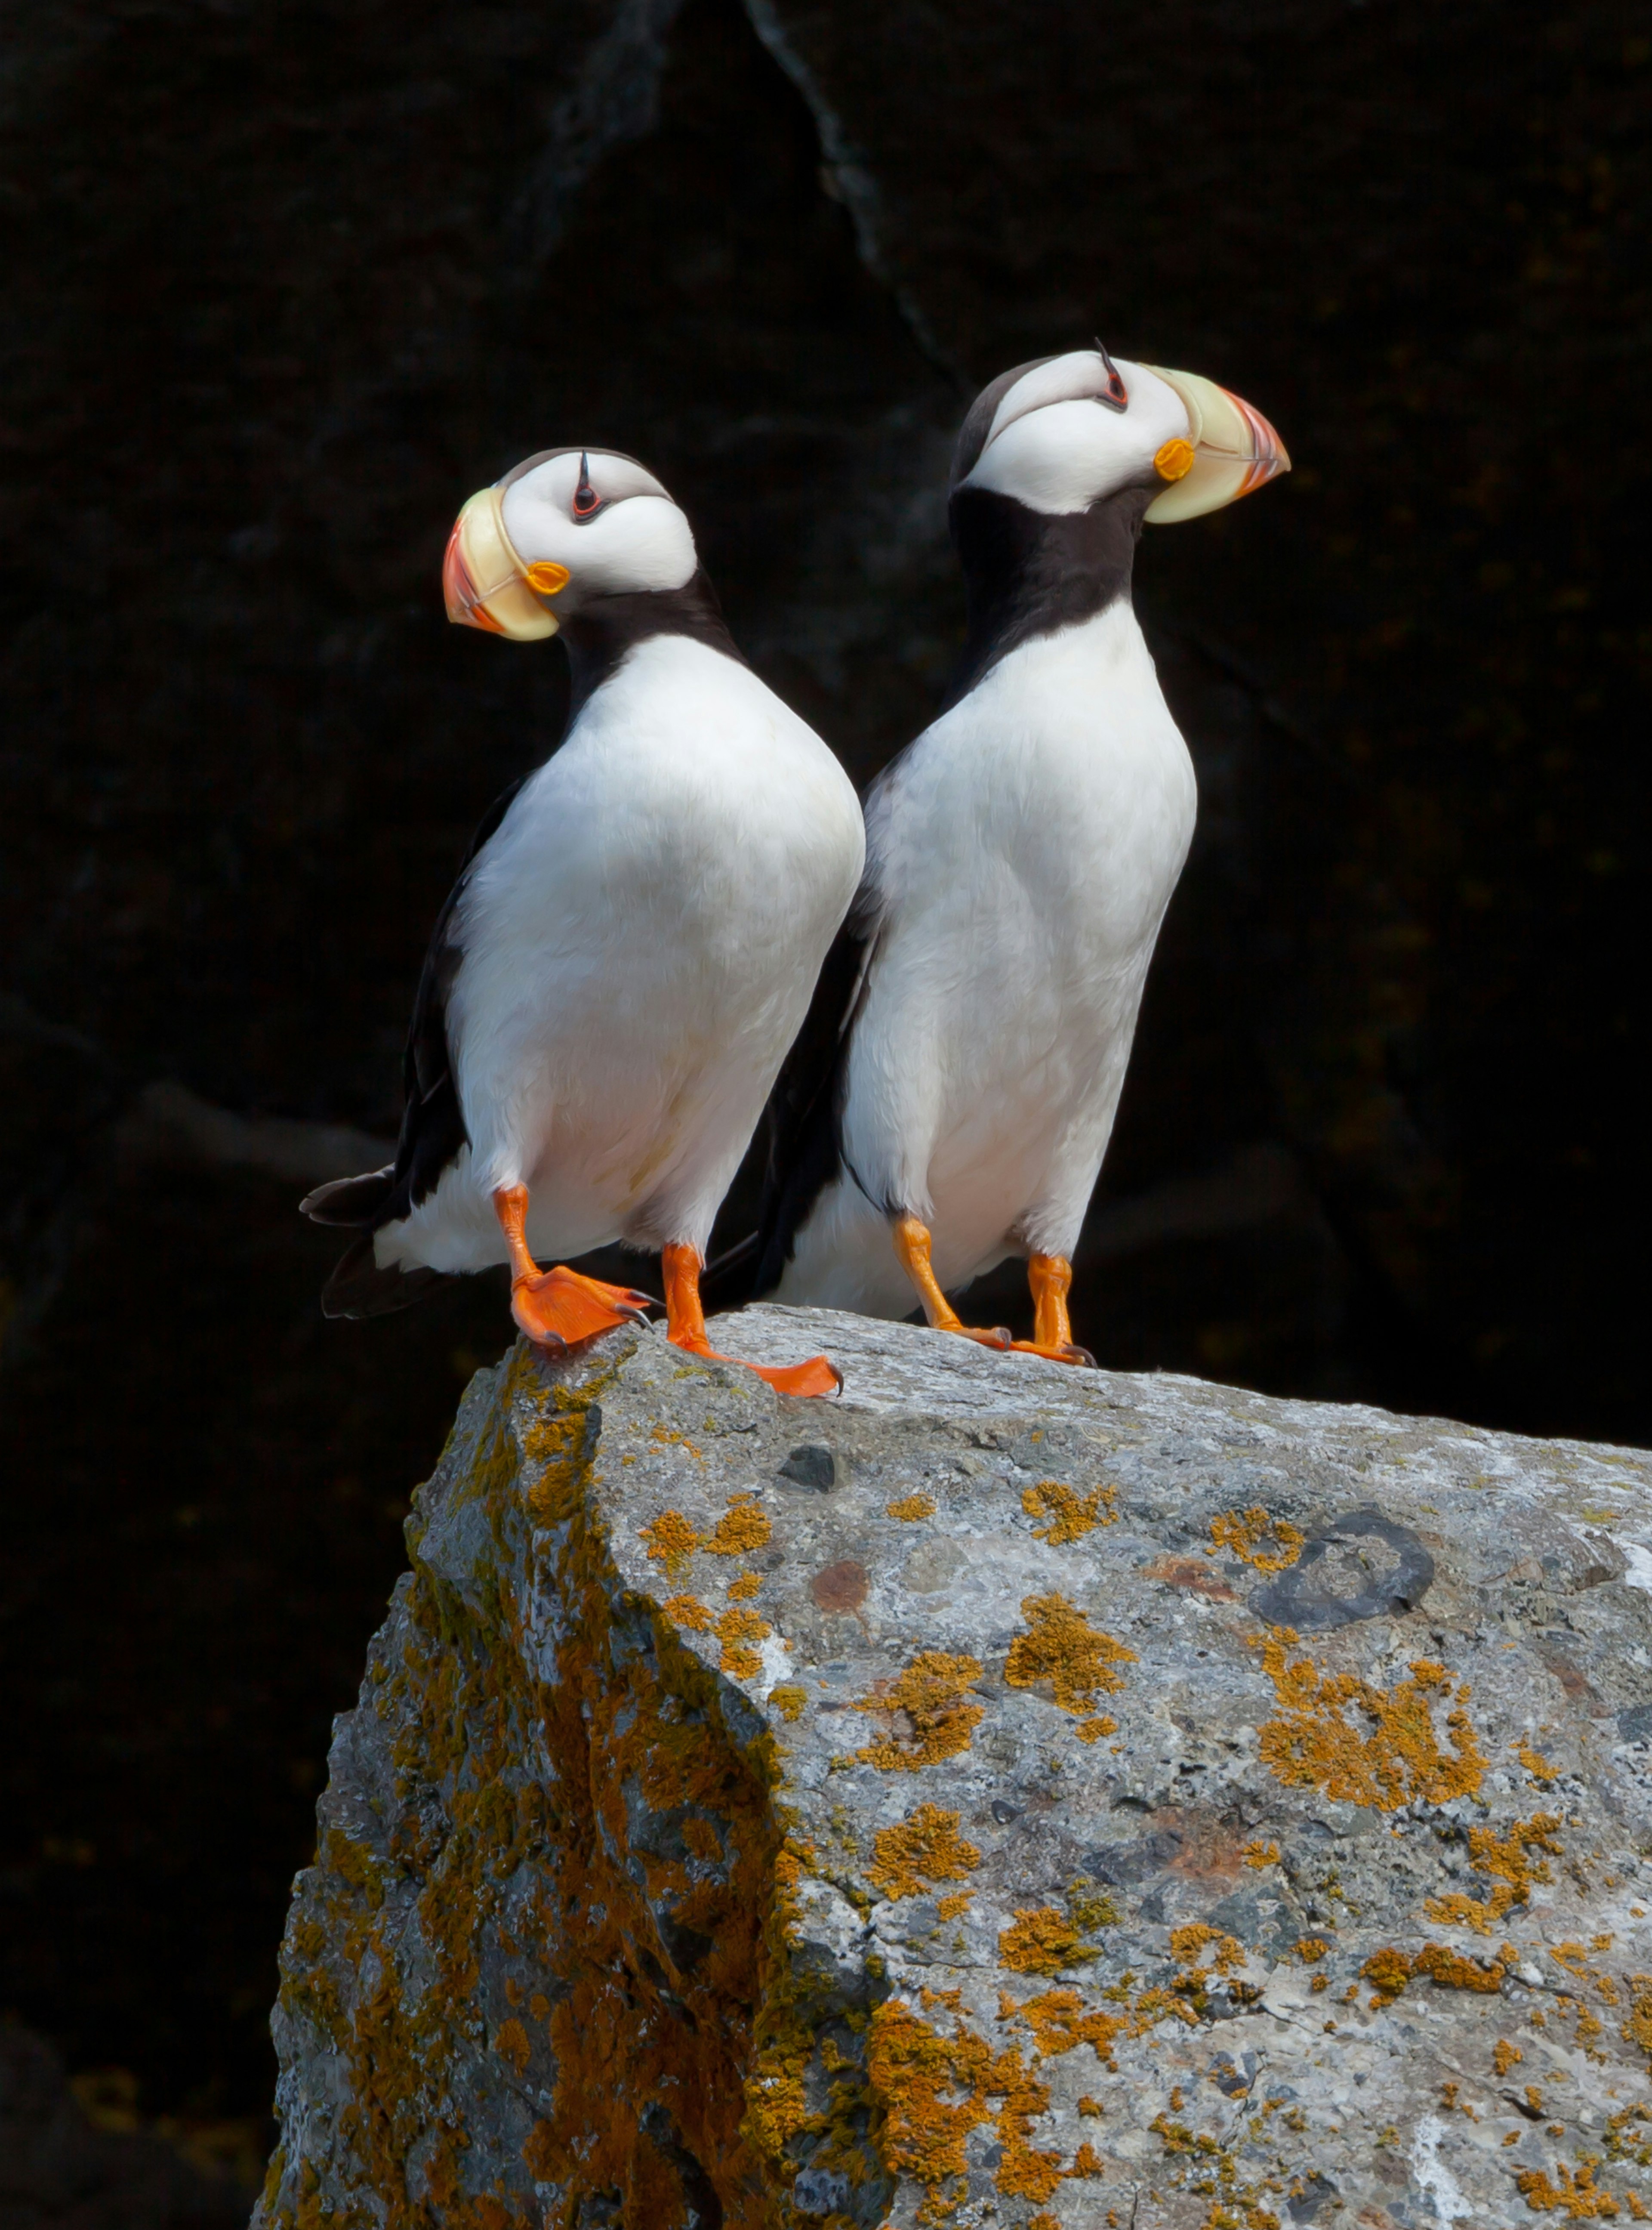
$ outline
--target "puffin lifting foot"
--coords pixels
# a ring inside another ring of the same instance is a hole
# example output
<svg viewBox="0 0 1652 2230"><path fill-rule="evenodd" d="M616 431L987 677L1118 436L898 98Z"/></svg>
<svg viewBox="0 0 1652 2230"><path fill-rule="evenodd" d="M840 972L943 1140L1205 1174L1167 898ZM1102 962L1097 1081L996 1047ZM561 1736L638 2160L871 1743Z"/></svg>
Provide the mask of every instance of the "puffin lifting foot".
<svg viewBox="0 0 1652 2230"><path fill-rule="evenodd" d="M799 1396L819 1396L839 1394L843 1384L842 1375L823 1354L793 1366L763 1366L723 1355L708 1341L699 1282L704 1265L699 1249L690 1245L675 1243L662 1249L662 1266L665 1286L669 1339L679 1348L706 1359L740 1363L781 1392Z"/></svg>
<svg viewBox="0 0 1652 2230"><path fill-rule="evenodd" d="M951 1306L935 1276L931 1259L932 1242L929 1229L916 1216L903 1215L894 1220L891 1229L896 1253L918 1294L930 1327L960 1336L1000 1351L1009 1350L1014 1344L1006 1327L987 1329L966 1326Z"/></svg>
<svg viewBox="0 0 1652 2230"><path fill-rule="evenodd" d="M967 590L967 633L961 670L938 717L879 777L866 801L868 870L769 1105L770 1173L755 1234L720 1265L716 1293L906 1316L916 1290L931 1326L988 1345L1085 1365L1067 1315L1072 1256L1109 1139L1155 939L1187 853L1197 809L1194 774L1131 606L1133 563L1143 525L1195 519L1255 491L1289 467L1282 444L1260 412L1205 377L1113 359L1099 344L1008 371L984 390L966 416L952 464L948 515ZM946 1298L1008 1257L1025 1257L1036 1318L1031 1341L965 1325Z"/></svg>
<svg viewBox="0 0 1652 2230"><path fill-rule="evenodd" d="M613 1243L664 1252L669 1338L689 1352L711 1357L698 1288L703 1249L860 878L865 840L855 790L824 742L752 673L730 635L683 512L645 467L619 454L564 449L536 456L464 506L442 569L449 618L517 643L562 635L573 685L565 733L486 820L437 923L420 984L404 1060L402 1131L391 1167L320 1188L303 1203L312 1220L356 1234L323 1296L329 1315L362 1317L402 1306L442 1277L508 1261L517 1325L553 1354L646 1316L649 1296L567 1268L566 1260ZM825 1357L758 1374L787 1394L827 1395L841 1382Z"/></svg>

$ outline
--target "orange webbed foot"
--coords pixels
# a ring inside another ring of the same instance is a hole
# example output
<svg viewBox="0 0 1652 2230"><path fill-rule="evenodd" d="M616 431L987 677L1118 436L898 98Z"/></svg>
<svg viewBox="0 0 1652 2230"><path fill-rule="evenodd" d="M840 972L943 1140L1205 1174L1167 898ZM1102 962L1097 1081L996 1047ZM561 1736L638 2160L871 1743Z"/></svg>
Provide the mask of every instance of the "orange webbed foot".
<svg viewBox="0 0 1652 2230"><path fill-rule="evenodd" d="M837 1395L843 1389L842 1375L826 1356L820 1355L792 1366L768 1366L729 1356L712 1347L705 1338L672 1333L672 1344L704 1359L726 1363L750 1370L778 1391L797 1397L817 1398Z"/></svg>
<svg viewBox="0 0 1652 2230"><path fill-rule="evenodd" d="M516 1277L511 1288L512 1314L519 1328L536 1343L556 1353L627 1323L646 1323L646 1310L659 1305L647 1294L588 1277L562 1265L547 1272Z"/></svg>
<svg viewBox="0 0 1652 2230"><path fill-rule="evenodd" d="M698 1284L702 1264L697 1251L685 1243L665 1246L662 1256L669 1324L668 1338L684 1350L707 1359L733 1363L754 1372L779 1392L813 1399L842 1392L842 1376L826 1357L817 1356L791 1366L766 1366L724 1355L712 1347L706 1334Z"/></svg>

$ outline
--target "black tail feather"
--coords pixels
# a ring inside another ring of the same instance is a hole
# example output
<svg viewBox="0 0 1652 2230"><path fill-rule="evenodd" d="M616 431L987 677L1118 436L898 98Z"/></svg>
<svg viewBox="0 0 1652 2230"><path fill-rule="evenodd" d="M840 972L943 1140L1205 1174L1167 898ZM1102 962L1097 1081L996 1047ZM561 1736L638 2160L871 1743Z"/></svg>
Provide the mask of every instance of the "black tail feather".
<svg viewBox="0 0 1652 2230"><path fill-rule="evenodd" d="M392 1313L412 1305L436 1286L448 1282L450 1275L420 1265L408 1270L380 1267L376 1260L372 1233L364 1232L353 1241L337 1263L322 1294L323 1314L331 1318L363 1319Z"/></svg>
<svg viewBox="0 0 1652 2230"><path fill-rule="evenodd" d="M371 1229L395 1189L395 1164L376 1170L327 1183L310 1192L300 1203L300 1213L317 1223L330 1228Z"/></svg>

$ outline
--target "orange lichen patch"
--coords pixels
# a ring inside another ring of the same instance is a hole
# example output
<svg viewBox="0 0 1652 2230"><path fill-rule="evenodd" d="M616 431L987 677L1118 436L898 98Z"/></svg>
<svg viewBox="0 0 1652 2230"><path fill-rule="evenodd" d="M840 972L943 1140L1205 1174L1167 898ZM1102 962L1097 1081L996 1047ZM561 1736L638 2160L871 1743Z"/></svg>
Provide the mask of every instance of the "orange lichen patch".
<svg viewBox="0 0 1652 2230"><path fill-rule="evenodd" d="M878 2149L890 2172L910 2176L926 2188L919 2218L928 2224L940 2219L939 2187L966 2174L965 2143L970 2131L990 2119L986 2091L993 2055L987 2043L965 2027L950 2038L931 2027L899 2000L890 1999L874 2008L869 2027L866 2068L873 2092L884 2111Z"/></svg>
<svg viewBox="0 0 1652 2230"><path fill-rule="evenodd" d="M1371 1983L1384 2001L1392 2001L1404 1991L1411 1978L1411 1963L1407 1955L1392 1947L1385 1947L1366 1958L1360 1969L1361 1976Z"/></svg>
<svg viewBox="0 0 1652 2230"><path fill-rule="evenodd" d="M1307 1535L1287 1521L1273 1518L1261 1505L1253 1505L1243 1512L1225 1512L1211 1520L1210 1531L1216 1546L1227 1548L1237 1559L1264 1574L1274 1574L1295 1563L1306 1542ZM1262 1548L1262 1543L1270 1531L1276 1545L1271 1550Z"/></svg>
<svg viewBox="0 0 1652 2230"><path fill-rule="evenodd" d="M1087 1743L1092 1743L1118 1731L1118 1722L1105 1714L1081 1720L1073 1730L1078 1739Z"/></svg>
<svg viewBox="0 0 1652 2230"><path fill-rule="evenodd" d="M1084 2117L1103 2118L1103 2110L1100 2103L1088 2093L1080 2098L1077 2103L1077 2112Z"/></svg>
<svg viewBox="0 0 1652 2230"><path fill-rule="evenodd" d="M1386 1692L1351 1674L1325 1674L1308 1658L1287 1661L1286 1651L1298 1640L1292 1629L1273 1629L1263 1641L1263 1666L1274 1685L1281 1714L1260 1728L1260 1754L1285 1785L1315 1787L1330 1797L1392 1811L1415 1799L1438 1805L1479 1790L1486 1767L1464 1706L1470 1692L1467 1683L1453 1691L1450 1675L1429 1660L1412 1662L1411 1679ZM1445 1722L1455 1749L1443 1749L1432 1717L1432 1698L1451 1704Z"/></svg>
<svg viewBox="0 0 1652 2230"><path fill-rule="evenodd" d="M1241 1853L1242 1863L1248 1868L1259 1871L1278 1863L1281 1856L1280 1847L1275 1842L1263 1842L1258 1840L1248 1844Z"/></svg>
<svg viewBox="0 0 1652 2230"><path fill-rule="evenodd" d="M664 1614L679 1630L693 1632L709 1631L712 1623L712 1615L709 1608L692 1595L680 1594L667 1599L661 1607Z"/></svg>
<svg viewBox="0 0 1652 2230"><path fill-rule="evenodd" d="M928 1651L919 1653L884 1692L858 1700L854 1706L858 1711L887 1715L892 1722L890 1734L860 1749L858 1759L887 1770L914 1770L967 1750L974 1731L984 1716L984 1707L961 1700L984 1672L979 1659Z"/></svg>
<svg viewBox="0 0 1652 2230"><path fill-rule="evenodd" d="M1069 2176L1075 2179L1100 2176L1103 2172L1102 2164L1090 2140L1083 2140L1075 2156L1073 2165L1068 2172Z"/></svg>
<svg viewBox="0 0 1652 2230"><path fill-rule="evenodd" d="M1456 1892L1425 1900L1428 1917L1442 1924L1466 1926L1488 1935L1512 1908L1527 1903L1532 1884L1548 1882L1552 1877L1546 1860L1528 1859L1527 1851L1540 1850L1559 1856L1562 1847L1556 1836L1561 1822L1558 1815L1540 1813L1528 1821L1515 1821L1501 1838L1493 1827L1473 1827L1469 1832L1469 1854L1478 1872L1492 1876L1498 1882L1488 1899L1480 1901Z"/></svg>
<svg viewBox="0 0 1652 2230"><path fill-rule="evenodd" d="M1627 1978L1631 1997L1631 2008L1619 2031L1624 2040L1637 2046L1652 2056L1652 1975L1635 1974Z"/></svg>
<svg viewBox="0 0 1652 2230"><path fill-rule="evenodd" d="M1032 2030L1036 2049L1041 2057L1058 2056L1089 2043L1103 2063L1110 2066L1115 2039L1129 2031L1128 2018L1086 2010L1080 1993L1070 1988L1045 1992L1019 2008L1019 2015ZM1098 2115L1102 2110L1091 2101L1090 2109ZM1080 2112L1086 2111L1084 2102L1080 2101Z"/></svg>
<svg viewBox="0 0 1652 2230"><path fill-rule="evenodd" d="M730 1585L726 1592L730 1602L747 1601L756 1595L762 1584L762 1575L753 1572L747 1572L738 1576Z"/></svg>
<svg viewBox="0 0 1652 2230"><path fill-rule="evenodd" d="M935 1498L925 1492L916 1492L902 1498L886 1504L886 1515L890 1518L904 1522L917 1522L933 1516L938 1506Z"/></svg>
<svg viewBox="0 0 1652 2230"><path fill-rule="evenodd" d="M961 1879L980 1864L980 1850L959 1834L959 1814L925 1802L903 1821L878 1832L867 1878L890 1898L916 1896L935 1882Z"/></svg>
<svg viewBox="0 0 1652 2230"><path fill-rule="evenodd" d="M1512 2066L1523 2061L1523 2052L1509 2040L1501 2039L1496 2043L1494 2053L1494 2066L1495 2073L1500 2079L1507 2075Z"/></svg>
<svg viewBox="0 0 1652 2230"><path fill-rule="evenodd" d="M1595 2184L1595 2160L1585 2159L1575 2172L1564 2163L1556 2164L1554 2173L1560 2180L1557 2186L1544 2171L1537 2169L1520 2172L1515 2178L1516 2188L1526 2199L1528 2209L1534 2213L1561 2212L1570 2220L1615 2220L1620 2210L1615 2199Z"/></svg>
<svg viewBox="0 0 1652 2230"><path fill-rule="evenodd" d="M1025 1515L1048 1522L1034 1527L1034 1536L1053 1545L1066 1545L1081 1539L1098 1527L1116 1523L1116 1488L1101 1484L1081 1498L1075 1489L1054 1480L1045 1480L1022 1489L1021 1504Z"/></svg>
<svg viewBox="0 0 1652 2230"><path fill-rule="evenodd" d="M1246 1957L1244 1949L1234 1937L1207 1924L1195 1923L1172 1930L1169 1940L1172 1955L1180 1967L1191 1970L1200 1970L1205 1949L1214 1946L1209 1972L1228 1974L1244 1965Z"/></svg>
<svg viewBox="0 0 1652 2230"><path fill-rule="evenodd" d="M678 1576L696 1551L704 1545L702 1535L682 1512L670 1508L640 1530L640 1537L647 1545L648 1558L661 1563L672 1577Z"/></svg>
<svg viewBox="0 0 1652 2230"><path fill-rule="evenodd" d="M1542 1784L1549 1784L1560 1777L1560 1769L1554 1766L1522 1737L1509 1745L1514 1750L1522 1767L1532 1778Z"/></svg>
<svg viewBox="0 0 1652 2230"><path fill-rule="evenodd" d="M709 1863L719 1861L723 1856L723 1842L716 1826L704 1817L691 1815L684 1820L680 1830L684 1844L692 1857Z"/></svg>
<svg viewBox="0 0 1652 2230"><path fill-rule="evenodd" d="M762 1656L751 1645L768 1637L774 1629L755 1612L742 1607L726 1611L716 1622L714 1631L722 1645L721 1670L740 1679L753 1679L762 1671Z"/></svg>
<svg viewBox="0 0 1652 2230"><path fill-rule="evenodd" d="M283 1956L283 2008L338 2064L344 2099L330 2143L357 2212L413 2230L526 2230L543 2213L526 2180L620 2192L630 2219L674 2222L701 2201L684 2188L681 2162L692 2156L714 2189L730 2230L758 2230L772 2218L775 2184L742 2128L766 1930L775 1924L780 1842L766 1737L747 1747L722 1719L719 1686L659 1612L638 1627L590 1502L588 1413L604 1382L548 1387L539 1363L522 1353L505 1369L470 1454L450 1455L446 1491L485 1518L464 1596L415 1552L387 1653L371 1662L364 1704L387 1729L395 1782L382 1826L327 1840L304 1883ZM552 2087L525 2149L521 2191L472 2189L462 2090L483 2022L483 1973L531 1956L548 1982L492 2030L495 2048L514 2073L547 2048ZM295 2147L265 2206L268 2230L307 2230L316 2214L317 2165ZM532 1599L565 1605L552 1648L527 1624ZM676 2131L657 2141L646 2109L671 2098ZM684 1942L710 1946L691 1968L676 1963ZM634 1822L651 1814L657 1833L640 1847ZM407 1924L416 1918L417 1963L408 1962ZM543 1771L524 1776L524 1757L543 1757Z"/></svg>
<svg viewBox="0 0 1652 2230"><path fill-rule="evenodd" d="M791 1684L781 1684L769 1690L769 1705L780 1711L788 1723L794 1723L800 1718L807 1702L807 1692L803 1687Z"/></svg>
<svg viewBox="0 0 1652 2230"><path fill-rule="evenodd" d="M1125 1684L1115 1666L1137 1661L1135 1653L1090 1624L1083 1612L1057 1592L1048 1595L1022 1599L1021 1610L1030 1629L1012 1641L1004 1674L1009 1685L1028 1689L1045 1679L1051 1682L1056 1704L1075 1715L1091 1712L1098 1692L1118 1692ZM1092 1741L1114 1729L1097 1726L1083 1738Z"/></svg>
<svg viewBox="0 0 1652 2230"><path fill-rule="evenodd" d="M1058 2156L1032 2144L1032 2124L1049 2108L1050 2093L1013 2046L996 2053L962 2021L957 1992L923 1993L925 2011L944 2007L953 2016L953 2034L932 2027L902 2001L889 2000L873 2010L866 2062L871 2091L884 2112L878 2146L886 2168L925 2187L916 2220L924 2227L937 2224L953 2214L963 2195L967 2136L976 2128L991 2122L1000 2149L993 2177L1000 2196L1022 2198L1040 2207L1069 2176L1089 2177L1099 2171L1093 2148L1082 2145L1071 2168L1064 2169ZM1026 2229L1055 2217L1032 2215Z"/></svg>
<svg viewBox="0 0 1652 2230"><path fill-rule="evenodd" d="M733 1502L703 1544L707 1554L732 1556L753 1553L767 1545L772 1536L772 1522L752 1498L741 1498Z"/></svg>
<svg viewBox="0 0 1652 2230"><path fill-rule="evenodd" d="M938 1901L937 1911L940 1920L944 1923L960 1917L967 1911L973 1901L973 1892L964 1891L948 1894Z"/></svg>
<svg viewBox="0 0 1652 2230"><path fill-rule="evenodd" d="M1315 1963L1324 1957L1331 1947L1327 1938L1314 1937L1306 1937L1298 1940L1294 1948L1295 1956L1306 1964Z"/></svg>
<svg viewBox="0 0 1652 2230"><path fill-rule="evenodd" d="M1000 1932L997 1944L1000 1963L1015 1971L1051 1975L1100 1956L1096 1948L1084 1944L1070 1922L1055 1908L1018 1909L1011 1925Z"/></svg>
<svg viewBox="0 0 1652 2230"><path fill-rule="evenodd" d="M1444 1945L1429 1943L1411 1956L1388 1946L1367 1957L1360 1972L1379 1994L1372 2005L1388 2003L1401 1994L1411 1981L1425 1977L1437 1987L1492 1995L1499 1990L1508 1969L1501 1960L1486 1967Z"/></svg>

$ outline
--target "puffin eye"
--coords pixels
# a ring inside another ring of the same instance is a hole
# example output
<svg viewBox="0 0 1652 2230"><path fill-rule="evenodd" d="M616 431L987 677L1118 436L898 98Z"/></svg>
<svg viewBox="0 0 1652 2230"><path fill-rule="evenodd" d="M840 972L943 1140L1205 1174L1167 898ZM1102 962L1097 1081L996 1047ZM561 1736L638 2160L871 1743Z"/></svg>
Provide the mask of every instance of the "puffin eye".
<svg viewBox="0 0 1652 2230"><path fill-rule="evenodd" d="M1097 338L1093 344L1106 371L1106 390L1095 399L1122 413L1128 408L1128 396L1125 384L1105 345Z"/></svg>
<svg viewBox="0 0 1652 2230"><path fill-rule="evenodd" d="M575 521L583 522L594 517L602 506L603 501L589 481L588 453L582 452L580 476L572 501L572 515Z"/></svg>

